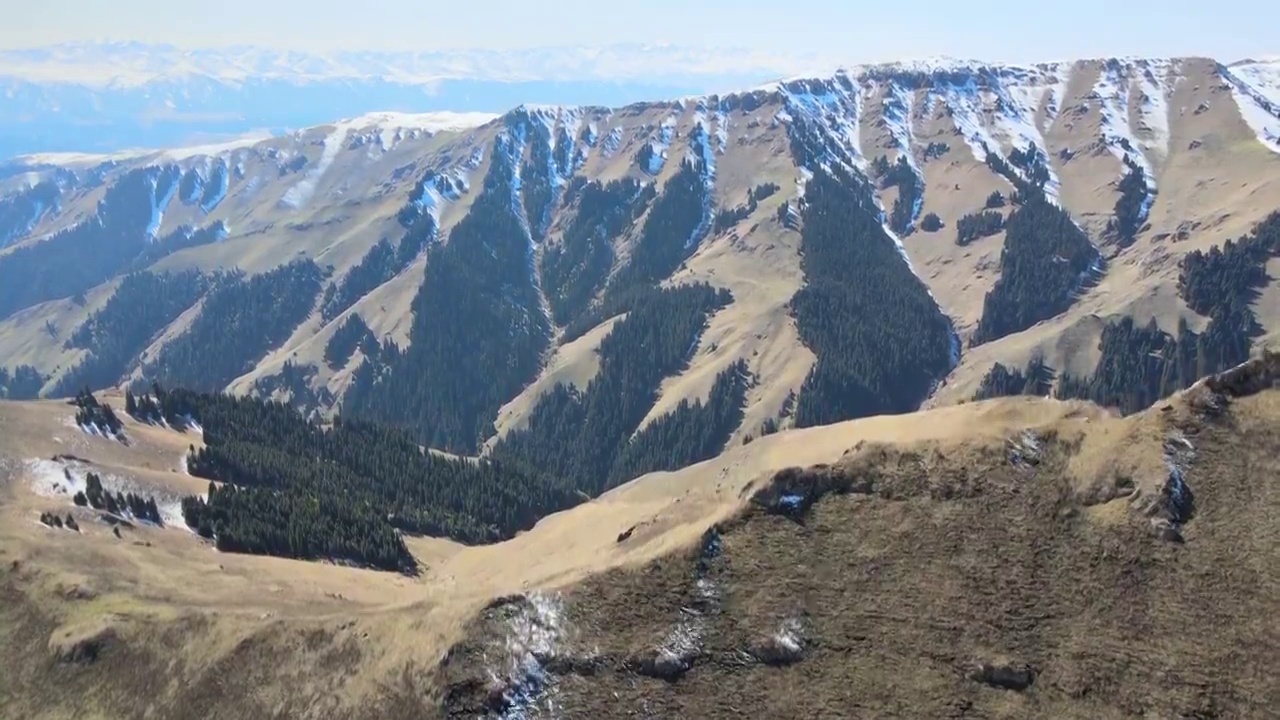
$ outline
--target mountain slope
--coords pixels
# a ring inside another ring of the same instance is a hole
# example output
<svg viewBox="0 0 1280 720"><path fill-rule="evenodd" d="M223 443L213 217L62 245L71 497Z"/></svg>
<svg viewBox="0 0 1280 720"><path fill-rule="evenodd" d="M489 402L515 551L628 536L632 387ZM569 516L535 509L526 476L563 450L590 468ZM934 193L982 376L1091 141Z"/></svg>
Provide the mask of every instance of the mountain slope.
<svg viewBox="0 0 1280 720"><path fill-rule="evenodd" d="M796 421L795 410L812 403L841 408L825 422L880 411L841 399L833 384L805 393L826 342L806 331L802 299L821 284L804 258L813 175L838 169L869 215L864 241L877 248L865 268L897 291L918 282L958 340L939 352L907 400L876 407L903 410L970 399L995 363L1018 368L1037 356L1058 374L1087 377L1097 366L1104 327L1125 316L1175 334L1181 321L1201 332L1208 319L1189 308L1177 289L1184 255L1242 237L1280 205L1280 151L1269 138L1276 111L1273 64L1186 59L1094 60L1020 67L957 61L855 67L829 77L791 80L747 92L622 107L524 107L486 123L487 116L368 116L262 141L131 156L29 159L12 167L3 183L16 210L0 234L12 240L0 254L0 271L19 277L96 237L93 222L124 216L124 249L92 277L33 288L11 284L0 290L0 358L5 366L34 365L54 387L86 351L65 344L87 316L107 303L119 274L138 269L264 272L300 256L332 269L326 283L345 299L331 313L326 302L227 386L237 392L271 394L290 366L306 371L308 392L277 395L326 414L339 409L353 378L391 364L360 351L341 368L323 361L327 342L341 324L356 316L399 352L415 353L441 312L412 302L450 254L451 236L471 215L497 153L518 169L516 213L528 250L475 261L510 287L471 295L480 286L450 270L465 318L500 296L513 298L520 311L502 319L508 333L534 332L527 359L448 441L468 453L525 424L541 396L567 377L582 391L598 369L591 349L649 288L703 282L730 291L729 305L710 315L685 364L663 379L635 434L686 401L706 400L719 374L742 360L752 378L731 444ZM1065 294L998 332L977 336L987 296L1009 271L1000 302L1016 310L1030 278L1049 277ZM831 341L869 351L864 377L889 377L894 343L866 340L885 309L871 304L830 325ZM1013 230L958 244L956 232L964 217L983 210L994 192ZM1028 186L1063 229L1061 240L1037 236L1038 222L1012 223ZM1068 238L1087 273L1059 268L1053 252L1035 249L1002 270L1006 242L1040 248ZM1260 346L1280 333L1264 282L1254 312L1261 331L1246 341ZM195 310L153 331L147 359L184 332ZM436 393L458 367L421 379ZM426 438L430 422L403 418ZM123 377L144 376L141 357Z"/></svg>

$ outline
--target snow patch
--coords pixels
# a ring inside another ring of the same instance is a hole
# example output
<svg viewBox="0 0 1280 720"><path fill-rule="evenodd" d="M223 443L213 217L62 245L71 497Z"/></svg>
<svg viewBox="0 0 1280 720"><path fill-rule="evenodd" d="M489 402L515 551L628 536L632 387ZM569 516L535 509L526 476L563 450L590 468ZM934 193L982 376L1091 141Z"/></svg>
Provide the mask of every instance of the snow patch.
<svg viewBox="0 0 1280 720"><path fill-rule="evenodd" d="M300 209L306 205L314 195L320 180L335 160L343 147L350 128L338 125L323 139L323 149L320 159L306 174L303 179L287 190L281 198L281 204L293 209Z"/></svg>
<svg viewBox="0 0 1280 720"><path fill-rule="evenodd" d="M1139 116L1150 137L1141 139L1143 147L1164 157L1168 155L1170 139L1169 103L1168 98L1172 90L1169 79L1174 75L1171 61L1148 61L1139 66Z"/></svg>
<svg viewBox="0 0 1280 720"><path fill-rule="evenodd" d="M169 204L177 193L181 173L170 173L166 169L152 174L150 180L152 205L151 206L151 217L146 230L147 236L152 240L156 239L163 221L163 216ZM171 175L171 181L163 188L159 186L160 179Z"/></svg>
<svg viewBox="0 0 1280 720"><path fill-rule="evenodd" d="M525 720L544 706L549 710L554 710L555 677L544 668L544 661L552 657L562 642L565 635L562 604L558 596L535 592L525 597L518 610L508 621L506 633L498 650L505 660L504 667L488 669L492 684L503 688L504 710L497 717L503 720Z"/></svg>
<svg viewBox="0 0 1280 720"><path fill-rule="evenodd" d="M904 157L917 176L923 179L913 153L912 113L915 99L913 90L905 89L896 83L889 83L882 99L882 117L900 153L900 157Z"/></svg>
<svg viewBox="0 0 1280 720"><path fill-rule="evenodd" d="M1274 152L1280 153L1280 61L1238 63L1230 66L1219 66L1219 73L1227 80L1242 117L1263 145Z"/></svg>
<svg viewBox="0 0 1280 720"><path fill-rule="evenodd" d="M56 460L30 459L25 461L25 473L32 491L41 497L63 499L71 502L77 493L86 492L88 487L87 478L91 468L88 464L73 460ZM158 492L155 488L138 482L134 479L108 473L97 472L104 490L111 493L137 494L146 497L154 497L164 525L171 527L187 528L181 510L181 495L164 490ZM125 509L122 513L133 520L138 521ZM186 468L186 458L184 454L182 464L184 475ZM196 494L203 498L205 494Z"/></svg>
<svg viewBox="0 0 1280 720"><path fill-rule="evenodd" d="M201 210L206 215L213 211L222 201L226 196L229 189L230 180L228 175L228 171L225 164L219 164L212 172L211 182L216 182L214 194L207 200L201 204Z"/></svg>
<svg viewBox="0 0 1280 720"><path fill-rule="evenodd" d="M1100 106L1102 139L1114 156L1123 162L1126 154L1145 171L1149 186L1154 186L1154 169L1140 150L1141 146L1129 123L1130 95L1130 80L1126 67L1118 61L1112 60L1105 63L1090 97L1097 100Z"/></svg>
<svg viewBox="0 0 1280 720"><path fill-rule="evenodd" d="M605 138L602 145L602 151L605 158L610 158L614 156L621 147L622 135L622 127L616 127L611 129Z"/></svg>

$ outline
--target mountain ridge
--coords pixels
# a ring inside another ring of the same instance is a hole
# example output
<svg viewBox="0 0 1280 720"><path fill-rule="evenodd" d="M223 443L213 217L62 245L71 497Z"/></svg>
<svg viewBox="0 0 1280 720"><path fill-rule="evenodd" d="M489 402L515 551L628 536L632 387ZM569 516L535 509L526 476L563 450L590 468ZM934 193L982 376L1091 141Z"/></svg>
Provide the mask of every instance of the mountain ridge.
<svg viewBox="0 0 1280 720"><path fill-rule="evenodd" d="M201 158L181 152L115 160L115 166L88 157L66 167L80 173L119 173L128 168L177 166L193 183L210 185L214 176L231 178L220 205L193 213L173 199L156 228L162 237L184 222L224 223L227 239L175 252L154 269L237 266L257 273L300 251L334 266L335 280L355 267L376 239L403 231L395 215L430 215L441 241L466 214L488 167L488 145L515 126L537 130L520 159L522 169L541 151L558 170L547 176L551 193L545 233L534 254L561 243L576 213L572 193L556 195L575 182L629 179L658 189L671 179L686 158L707 170L710 207L725 220L689 229L698 239L666 284L706 281L734 292L730 311L713 315L688 369L666 380L645 424L685 400L705 399L718 372L741 358L760 365L736 443L776 420L814 360L794 333L790 299L807 281L799 266L805 177L831 163L871 180L870 200L903 259L967 342L980 317L1004 231L959 250L945 238L964 215L979 210L992 192L1009 193L1041 171L1047 196L1065 208L1109 266L1098 289L1086 288L1061 311L995 342L967 347L961 366L936 386L928 403L965 400L994 361L1021 368L1032 353L1046 354L1061 370L1087 376L1098 358L1086 337L1097 337L1109 318L1151 308L1168 333L1184 318L1200 329L1203 321L1180 305L1173 282L1179 254L1170 255L1169 235L1194 240L1186 249L1206 249L1245 232L1277 206L1273 149L1238 107L1270 112L1222 76L1224 65L1211 60L1112 60L1015 66L957 61L869 66L860 72L770 83L749 91L639 103L620 108L525 104L482 125L455 131L416 127L395 114L338 122L259 142L233 145ZM411 289L424 265L417 258L336 319L310 318L231 388L246 393L291 362L318 366L314 381L339 398L351 369L326 370L319 353L333 330L350 314L359 314L378 336L406 345ZM52 313L2 321L13 330L8 362L66 368L75 355L46 352L70 326L40 338L49 325L74 325L84 309L48 306ZM1146 170L1136 186L1137 230L1130 247L1110 235L1122 179L1137 172L1124 162ZM1211 192L1190 192L1187 156L1216 167L1252 200L1223 202ZM535 379L498 414L499 435L531 409L548 385ZM543 367L590 367L591 343L552 347ZM615 239L609 278L628 263L646 216L641 215ZM44 217L0 257L33 244L77 215ZM56 170L11 163L9 188L20 187L29 172L49 176ZM930 213L940 217L944 229L929 233L918 226ZM771 184L780 191L752 200L754 190ZM888 176L879 157L904 166ZM1023 169L1023 151L1044 170ZM1275 333L1271 318L1263 314L1264 330ZM1006 169L989 165L988 149ZM592 374L570 371L580 384Z"/></svg>

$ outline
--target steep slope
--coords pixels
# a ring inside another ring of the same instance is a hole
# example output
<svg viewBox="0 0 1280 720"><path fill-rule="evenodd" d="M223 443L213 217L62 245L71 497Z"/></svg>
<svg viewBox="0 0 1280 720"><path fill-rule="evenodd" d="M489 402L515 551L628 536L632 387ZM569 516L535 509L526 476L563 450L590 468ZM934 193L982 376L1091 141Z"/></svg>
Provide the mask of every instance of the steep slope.
<svg viewBox="0 0 1280 720"><path fill-rule="evenodd" d="M1176 289L1184 255L1242 237L1280 204L1280 155L1267 133L1275 111L1274 64L1182 58L1093 60L1022 66L951 60L849 68L830 77L791 80L744 92L622 107L523 106L492 123L479 116L372 115L273 139L112 158L30 158L7 173L0 275L48 280L0 285L0 364L36 366L51 393L87 351L67 342L128 271L241 270L256 275L303 256L332 269L315 311L226 387L234 392L271 394L287 373L301 372L307 388L293 401L327 415L340 409L355 377L389 364L359 352L340 368L325 363L324 350L339 326L355 316L404 354L430 336L447 296L478 291L458 322L496 297L511 297L521 310L495 326L530 337L521 362L442 439L469 453L526 424L541 398L567 378L582 391L596 374L595 348L643 290L702 282L730 291L730 304L710 317L684 365L665 376L634 434L685 403L707 400L718 376L741 361L750 375L742 419L728 442L794 423L797 406L835 405L832 386L804 382L827 366L796 302L820 286L805 238L815 232L807 189L815 174L838 168L870 218L865 227L873 260L852 265L883 280L890 291L860 282L883 299L905 291L922 313L948 322L955 335L946 351L924 353L926 367L903 398L875 409L855 403L822 420L968 400L995 363L1021 368L1037 356L1056 372L1084 377L1096 367L1104 327L1126 316L1174 334L1182 321L1202 331L1208 319L1190 309ZM433 305L413 302L456 272L440 267L457 226L492 221L490 204L472 214L497 155L514 164L512 209L527 249L471 259L471 269ZM881 383L896 362L868 332L886 312L873 303L831 327L837 354L869 352L863 382ZM47 269L108 230L118 239L87 276ZM197 309L152 332L148 360L185 331ZM1259 308L1257 342L1280 331L1275 315ZM1048 202L1032 212L1018 196L1028 183ZM454 375L449 369L420 379L433 394ZM426 419L386 411L431 439ZM962 239L983 211L987 228ZM1041 217L1053 217L1054 237L1043 236ZM1053 287L1048 302L1029 291ZM141 358L124 375L140 378Z"/></svg>

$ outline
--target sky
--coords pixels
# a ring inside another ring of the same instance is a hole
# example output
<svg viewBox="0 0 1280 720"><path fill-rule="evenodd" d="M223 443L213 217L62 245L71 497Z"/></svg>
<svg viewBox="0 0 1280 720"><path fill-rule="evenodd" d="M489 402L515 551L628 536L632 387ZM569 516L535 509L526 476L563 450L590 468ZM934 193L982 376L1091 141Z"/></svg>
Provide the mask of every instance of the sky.
<svg viewBox="0 0 1280 720"><path fill-rule="evenodd" d="M593 0L378 0L366 3L343 0L215 0L211 2L175 2L171 0L45 0L13 3L0 27L0 48L32 47L57 43L113 40L209 47L244 44L320 52L340 49L427 50L464 48L509 49L551 46L665 42L682 45L752 48L782 53L816 53L841 63L877 62L940 55L996 61L1025 62L1121 55L1157 56L1206 55L1225 61L1280 53L1280 3L1275 0L1235 0L1226 7L1202 0L1077 0L1041 4L1000 0L875 0L640 0L634 3Z"/></svg>

